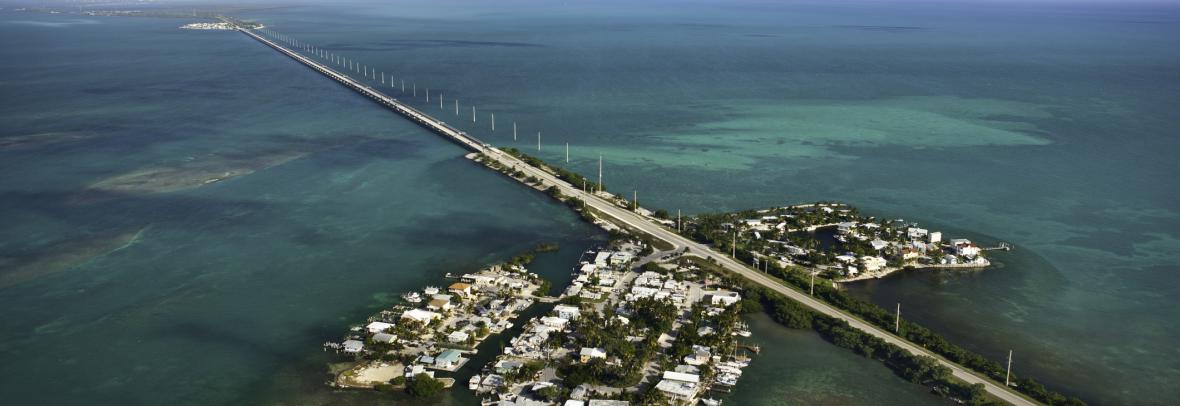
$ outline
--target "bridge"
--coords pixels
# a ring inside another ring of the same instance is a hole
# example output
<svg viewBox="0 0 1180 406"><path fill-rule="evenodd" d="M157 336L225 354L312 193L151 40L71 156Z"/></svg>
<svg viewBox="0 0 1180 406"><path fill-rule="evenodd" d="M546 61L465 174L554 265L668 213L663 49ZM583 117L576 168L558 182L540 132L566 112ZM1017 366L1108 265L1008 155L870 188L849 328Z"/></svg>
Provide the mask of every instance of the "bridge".
<svg viewBox="0 0 1180 406"><path fill-rule="evenodd" d="M915 354L933 358L951 370L954 376L970 384L982 384L987 392L995 397L1013 405L1030 406L1039 404L1007 387L1006 387L916 345L886 330L873 325L805 293L787 286L781 281L755 270L727 255L716 251L710 247L685 238L652 219L618 206L614 202L565 182L546 170L531 165L437 119L378 91L324 65L257 34L248 28L237 27L238 31L299 62L469 150L480 153L506 167L514 167L529 176L539 179L546 185L556 186L563 195L577 198L604 215L639 232L669 243L676 249L690 248L688 254L714 262L721 267L789 298L822 314L845 321L851 326Z"/></svg>

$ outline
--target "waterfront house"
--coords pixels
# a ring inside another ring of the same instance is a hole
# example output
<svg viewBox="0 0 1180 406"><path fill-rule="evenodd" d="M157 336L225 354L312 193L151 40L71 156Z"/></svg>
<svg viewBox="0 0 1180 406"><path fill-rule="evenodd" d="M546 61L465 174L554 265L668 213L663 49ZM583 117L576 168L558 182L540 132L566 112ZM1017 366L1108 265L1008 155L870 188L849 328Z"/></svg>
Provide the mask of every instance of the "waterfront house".
<svg viewBox="0 0 1180 406"><path fill-rule="evenodd" d="M942 241L942 233L940 232L931 232L928 236L928 242L932 244L936 244Z"/></svg>
<svg viewBox="0 0 1180 406"><path fill-rule="evenodd" d="M446 369L454 368L461 360L461 352L453 349L447 349L434 358L433 362L435 367Z"/></svg>
<svg viewBox="0 0 1180 406"><path fill-rule="evenodd" d="M451 343L466 343L470 336L467 332L459 331L454 331L447 336L447 341Z"/></svg>
<svg viewBox="0 0 1180 406"><path fill-rule="evenodd" d="M415 321L423 323L428 323L434 319L438 319L442 317L440 314L422 309L412 309L405 312L401 315L401 318Z"/></svg>
<svg viewBox="0 0 1180 406"><path fill-rule="evenodd" d="M397 341L397 336L392 334L386 333L379 333L372 336L372 341L376 343L389 344L393 343Z"/></svg>
<svg viewBox="0 0 1180 406"><path fill-rule="evenodd" d="M427 305L427 309L435 311L445 311L450 310L452 306L449 299L436 298L431 300Z"/></svg>
<svg viewBox="0 0 1180 406"><path fill-rule="evenodd" d="M582 347L579 353L579 361L582 363L587 363L596 358L605 359L607 355L604 349L600 348L592 347Z"/></svg>
<svg viewBox="0 0 1180 406"><path fill-rule="evenodd" d="M342 343L342 348L345 353L354 354L360 353L364 348L364 343L358 340L347 340Z"/></svg>
<svg viewBox="0 0 1180 406"><path fill-rule="evenodd" d="M383 322L377 321L370 323L366 326L366 330L371 334L382 333L393 327L393 324Z"/></svg>
<svg viewBox="0 0 1180 406"><path fill-rule="evenodd" d="M659 382L655 388L665 394L668 398L676 401L685 402L690 400L695 396L697 389L697 384L680 381L664 379Z"/></svg>
<svg viewBox="0 0 1180 406"><path fill-rule="evenodd" d="M969 240L963 239L952 240L953 246L954 244L956 254L962 256L969 258L973 258L980 253L980 249L973 243Z"/></svg>
<svg viewBox="0 0 1180 406"><path fill-rule="evenodd" d="M559 317L550 316L546 316L539 319L543 325L560 329L564 328L568 322L568 319L563 318Z"/></svg>
<svg viewBox="0 0 1180 406"><path fill-rule="evenodd" d="M879 239L875 239L870 242L870 243L873 249L877 251L879 251L889 246L889 242Z"/></svg>
<svg viewBox="0 0 1180 406"><path fill-rule="evenodd" d="M922 239L928 235L928 230L926 229L911 227L906 229L907 236L911 239L914 240Z"/></svg>
<svg viewBox="0 0 1180 406"><path fill-rule="evenodd" d="M862 256L860 259L863 264L863 267L866 272L872 272L880 269L886 266L887 262L884 258L877 256Z"/></svg>
<svg viewBox="0 0 1180 406"><path fill-rule="evenodd" d="M470 295L472 290L472 285L465 283L461 282L457 282L452 284L448 287L448 291L455 294L459 295L464 296Z"/></svg>

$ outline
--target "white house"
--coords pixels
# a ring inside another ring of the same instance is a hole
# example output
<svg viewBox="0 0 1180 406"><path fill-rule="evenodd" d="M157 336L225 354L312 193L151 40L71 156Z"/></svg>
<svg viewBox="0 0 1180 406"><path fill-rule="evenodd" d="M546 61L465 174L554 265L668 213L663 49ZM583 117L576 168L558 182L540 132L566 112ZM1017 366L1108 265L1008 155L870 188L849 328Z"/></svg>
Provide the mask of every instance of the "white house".
<svg viewBox="0 0 1180 406"><path fill-rule="evenodd" d="M546 316L539 319L543 325L560 329L565 327L569 320L564 318L551 316Z"/></svg>
<svg viewBox="0 0 1180 406"><path fill-rule="evenodd" d="M553 310L555 314L559 317L563 319L572 320L577 320L580 315L580 308L576 306L566 305L562 304L554 307Z"/></svg>
<svg viewBox="0 0 1180 406"><path fill-rule="evenodd" d="M878 270L886 266L887 262L884 258L877 256L863 256L860 258L863 263L864 271L870 272Z"/></svg>
<svg viewBox="0 0 1180 406"><path fill-rule="evenodd" d="M879 239L875 239L870 242L870 243L873 249L877 251L879 251L889 246L889 242Z"/></svg>
<svg viewBox="0 0 1180 406"><path fill-rule="evenodd" d="M907 236L911 239L920 239L928 235L928 230L926 229L911 227L906 229Z"/></svg>
<svg viewBox="0 0 1180 406"><path fill-rule="evenodd" d="M936 244L942 241L942 236L941 232L930 232L928 238L928 242L932 244Z"/></svg>
<svg viewBox="0 0 1180 406"><path fill-rule="evenodd" d="M371 334L382 333L393 327L393 324L383 322L377 321L370 323L366 326L366 330Z"/></svg>
<svg viewBox="0 0 1180 406"><path fill-rule="evenodd" d="M701 293L709 298L710 304L714 305L729 306L742 300L738 292L718 290L714 291L705 291Z"/></svg>
<svg viewBox="0 0 1180 406"><path fill-rule="evenodd" d="M343 351L346 353L354 354L358 353L362 351L364 347L363 342L356 340L345 340L342 345Z"/></svg>
<svg viewBox="0 0 1180 406"><path fill-rule="evenodd" d="M969 240L963 239L956 239L951 241L958 255L969 258L973 258L979 254L980 250L976 245Z"/></svg>
<svg viewBox="0 0 1180 406"><path fill-rule="evenodd" d="M605 359L607 355L604 349L600 348L592 347L582 347L579 353L579 359L581 363L587 363L596 358Z"/></svg>
<svg viewBox="0 0 1180 406"><path fill-rule="evenodd" d="M421 309L412 309L405 312L400 317L404 319L408 319L424 323L428 323L433 320L441 318L441 315L437 313Z"/></svg>
<svg viewBox="0 0 1180 406"><path fill-rule="evenodd" d="M372 340L377 343L383 343L388 344L393 343L397 341L397 336L392 334L386 333L378 333L373 336Z"/></svg>
<svg viewBox="0 0 1180 406"><path fill-rule="evenodd" d="M447 341L453 343L466 343L466 342L470 336L468 333L461 331L454 331L447 336Z"/></svg>

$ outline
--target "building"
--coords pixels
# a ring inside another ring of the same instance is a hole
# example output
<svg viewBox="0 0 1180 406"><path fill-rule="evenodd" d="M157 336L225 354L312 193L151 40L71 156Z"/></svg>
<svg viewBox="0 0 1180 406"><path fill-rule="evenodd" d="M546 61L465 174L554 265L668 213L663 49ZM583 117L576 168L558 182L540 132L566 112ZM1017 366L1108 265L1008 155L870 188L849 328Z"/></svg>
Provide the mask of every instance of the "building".
<svg viewBox="0 0 1180 406"><path fill-rule="evenodd" d="M556 305L553 310L556 315L561 318L569 320L577 320L580 315L580 308L576 306L566 305Z"/></svg>
<svg viewBox="0 0 1180 406"><path fill-rule="evenodd" d="M697 384L679 381L663 379L654 388L662 392L670 399L683 402L691 400L695 396L697 389Z"/></svg>
<svg viewBox="0 0 1180 406"><path fill-rule="evenodd" d="M887 261L883 258L878 256L862 256L860 259L863 264L864 271L869 272L875 271L885 267L887 265Z"/></svg>
<svg viewBox="0 0 1180 406"><path fill-rule="evenodd" d="M454 331L447 336L447 341L451 343L466 343L471 334L461 331Z"/></svg>
<svg viewBox="0 0 1180 406"><path fill-rule="evenodd" d="M437 311L445 311L450 310L452 306L449 299L436 298L429 301L427 305L426 304L427 309Z"/></svg>
<svg viewBox="0 0 1180 406"><path fill-rule="evenodd" d="M423 323L428 323L433 320L441 318L441 315L437 313L421 309L412 309L405 312L401 315L401 318L415 321Z"/></svg>
<svg viewBox="0 0 1180 406"><path fill-rule="evenodd" d="M587 363L596 358L605 359L607 355L604 349L600 348L592 347L582 347L579 353L579 361L582 363Z"/></svg>
<svg viewBox="0 0 1180 406"><path fill-rule="evenodd" d="M930 232L928 238L928 242L932 244L936 244L942 241L942 236L941 232Z"/></svg>
<svg viewBox="0 0 1180 406"><path fill-rule="evenodd" d="M363 342L356 340L347 340L342 343L342 348L345 353L355 354L363 351L364 347Z"/></svg>
<svg viewBox="0 0 1180 406"><path fill-rule="evenodd" d="M455 294L459 295L464 296L470 295L472 290L472 285L465 283L461 282L457 282L452 284L448 287L448 291Z"/></svg>
<svg viewBox="0 0 1180 406"><path fill-rule="evenodd" d="M565 327L569 320L564 318L552 316L546 316L539 319L539 320L543 325L556 328L561 329Z"/></svg>
<svg viewBox="0 0 1180 406"><path fill-rule="evenodd" d="M452 368L458 365L462 359L461 354L458 350L450 349L446 349L433 359L435 367L446 369Z"/></svg>
<svg viewBox="0 0 1180 406"><path fill-rule="evenodd" d="M972 258L976 256L980 253L980 249L972 241L965 239L952 239L952 244L955 248L956 254L962 256L969 258Z"/></svg>
<svg viewBox="0 0 1180 406"><path fill-rule="evenodd" d="M709 300L711 305L718 305L727 307L741 300L740 294L737 292L718 290L713 291L708 291L702 292Z"/></svg>
<svg viewBox="0 0 1180 406"><path fill-rule="evenodd" d="M393 324L382 322L376 321L371 323L366 326L366 330L371 334L382 333L393 327Z"/></svg>
<svg viewBox="0 0 1180 406"><path fill-rule="evenodd" d="M911 239L921 239L928 236L929 231L926 229L910 227L906 229L907 236Z"/></svg>
<svg viewBox="0 0 1180 406"><path fill-rule="evenodd" d="M377 333L372 338L373 342L378 343L389 344L393 343L397 341L397 336L392 334L386 333Z"/></svg>

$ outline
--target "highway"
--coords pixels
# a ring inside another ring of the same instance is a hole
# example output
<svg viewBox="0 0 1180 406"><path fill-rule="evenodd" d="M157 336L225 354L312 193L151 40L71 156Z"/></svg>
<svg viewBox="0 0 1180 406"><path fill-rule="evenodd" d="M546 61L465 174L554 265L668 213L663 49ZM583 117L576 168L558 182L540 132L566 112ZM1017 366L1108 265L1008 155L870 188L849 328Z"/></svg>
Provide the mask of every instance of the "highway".
<svg viewBox="0 0 1180 406"><path fill-rule="evenodd" d="M239 31L292 58L439 134L469 150L481 153L507 167L513 167L541 180L546 185L557 186L563 195L578 198L599 212L633 229L673 245L674 249L689 248L689 255L712 260L724 269L740 275L755 283L782 294L820 313L846 321L851 326L896 345L914 354L932 357L951 369L953 375L971 384L980 383L992 395L1013 405L1035 405L1039 404L1006 387L974 374L965 368L942 358L883 329L863 321L804 293L788 287L776 278L772 278L702 244L690 240L666 228L652 219L643 216L592 193L585 192L541 169L530 165L474 137L330 68L322 64L244 28L238 28Z"/></svg>

